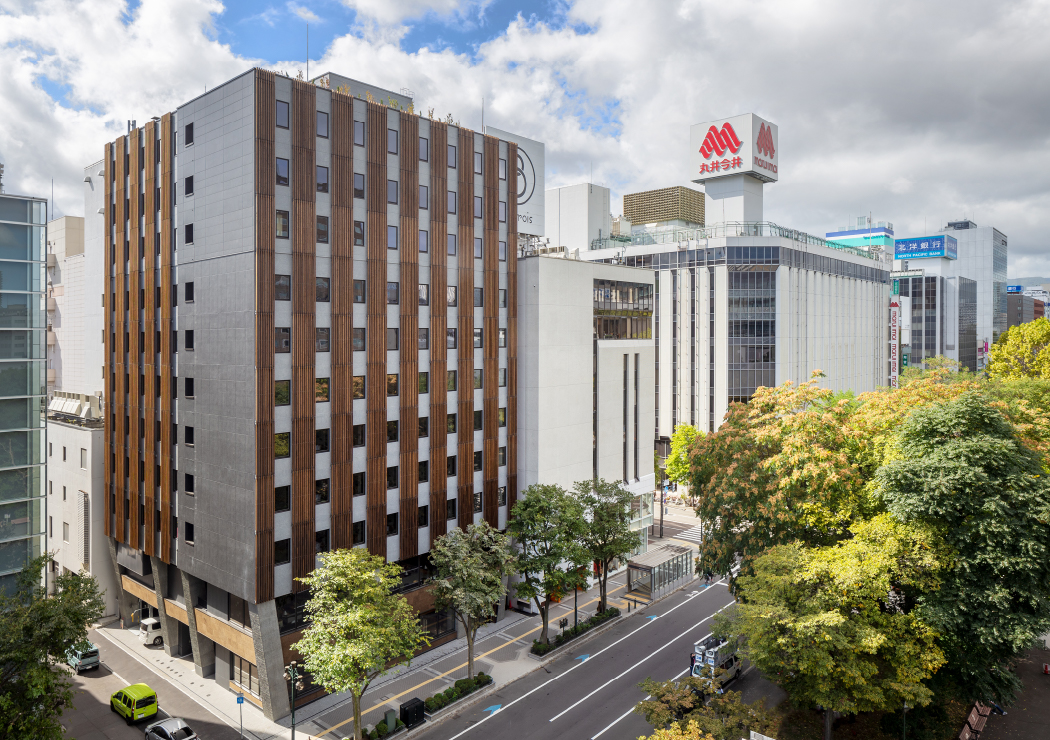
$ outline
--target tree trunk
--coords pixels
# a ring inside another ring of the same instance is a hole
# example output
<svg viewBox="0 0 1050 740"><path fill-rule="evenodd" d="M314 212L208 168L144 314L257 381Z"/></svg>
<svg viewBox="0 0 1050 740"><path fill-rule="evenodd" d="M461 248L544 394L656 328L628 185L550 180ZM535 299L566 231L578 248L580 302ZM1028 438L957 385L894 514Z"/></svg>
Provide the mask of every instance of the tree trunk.
<svg viewBox="0 0 1050 740"><path fill-rule="evenodd" d="M354 740L362 740L363 733L363 729L361 725L361 697L359 694L352 692L353 715L354 723Z"/></svg>
<svg viewBox="0 0 1050 740"><path fill-rule="evenodd" d="M544 605L548 603L545 599L542 603L538 597L536 599L537 605L541 615L542 627L540 639L541 643L548 644L548 608Z"/></svg>
<svg viewBox="0 0 1050 740"><path fill-rule="evenodd" d="M599 611L604 611L609 608L608 603L608 574L610 563L606 561L603 565L602 572L599 579L600 587L600 598Z"/></svg>
<svg viewBox="0 0 1050 740"><path fill-rule="evenodd" d="M472 619L466 618L464 621L466 629L467 646L468 654L468 679L474 679L474 642L476 635L476 630Z"/></svg>
<svg viewBox="0 0 1050 740"><path fill-rule="evenodd" d="M824 740L832 740L833 711L829 708L825 708L824 725Z"/></svg>

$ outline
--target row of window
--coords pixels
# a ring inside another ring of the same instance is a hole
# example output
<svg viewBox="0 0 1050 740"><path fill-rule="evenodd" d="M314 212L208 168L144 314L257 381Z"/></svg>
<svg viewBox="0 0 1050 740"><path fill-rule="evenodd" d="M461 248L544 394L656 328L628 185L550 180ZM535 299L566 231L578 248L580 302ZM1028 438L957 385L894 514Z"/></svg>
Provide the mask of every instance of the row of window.
<svg viewBox="0 0 1050 740"><path fill-rule="evenodd" d="M275 301L290 301L292 297L292 281L290 275L275 274ZM331 277L315 277L315 301L328 303L331 299ZM365 304L367 299L366 280L353 280L353 303ZM400 282L386 282L386 302L390 305L398 305L400 301ZM417 294L420 306L430 306L430 284L418 284ZM458 286L446 286L446 302L448 307L458 307ZM484 289L476 286L473 290L473 307L484 307ZM507 308L507 289L498 289L498 308ZM193 296L192 283L186 283L188 295Z"/></svg>
<svg viewBox="0 0 1050 740"><path fill-rule="evenodd" d="M275 432L275 458L280 459L291 457L291 432ZM316 429L314 435L315 453L330 452L331 429ZM353 441L354 447L365 446L364 425L354 425ZM398 441L398 420L387 421L387 442L394 442ZM419 438L429 437L429 417L420 417L418 421ZM447 429L449 433L456 433L457 425L456 414L447 414ZM474 412L474 431L481 431L483 426L483 412L479 410ZM506 447L499 447L497 457L499 467L506 464ZM185 474L186 493L193 493L193 475ZM474 471L481 471L481 450L475 452ZM449 458L449 476L455 476L455 455ZM501 407L499 415L501 428L506 426L506 411ZM394 472L394 484L388 484L388 488L397 488L396 475L396 467L387 469ZM420 474L424 472L421 462ZM420 482L427 482L422 476ZM192 427L187 427L188 430L192 431Z"/></svg>
<svg viewBox="0 0 1050 740"><path fill-rule="evenodd" d="M291 353L291 327L275 327L275 353ZM315 330L315 352L329 352L331 348L331 328L318 326ZM366 351L366 328L353 328L352 333L352 347L354 351ZM386 328L386 351L396 351L400 349L400 330L396 328ZM430 328L418 328L417 333L417 346L420 351L430 349ZM456 349L458 341L458 330L454 328L446 328L446 349ZM483 328L473 328L473 348L483 348ZM498 348L506 348L506 329L499 328L497 334ZM186 330L187 350L193 350L193 330Z"/></svg>

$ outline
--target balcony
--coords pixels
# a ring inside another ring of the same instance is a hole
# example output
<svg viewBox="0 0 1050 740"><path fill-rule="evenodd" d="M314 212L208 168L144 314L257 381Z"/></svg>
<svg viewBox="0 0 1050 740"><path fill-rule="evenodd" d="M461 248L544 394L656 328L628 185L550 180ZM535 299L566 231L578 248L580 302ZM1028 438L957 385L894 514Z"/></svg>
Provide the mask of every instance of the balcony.
<svg viewBox="0 0 1050 740"><path fill-rule="evenodd" d="M49 269L57 267L57 255L53 253L46 253L46 267Z"/></svg>
<svg viewBox="0 0 1050 740"><path fill-rule="evenodd" d="M57 336L54 331L48 330L46 334L46 341L48 346L54 346L57 342Z"/></svg>
<svg viewBox="0 0 1050 740"><path fill-rule="evenodd" d="M46 310L49 312L53 312L57 310L57 299L53 297L48 297L46 300Z"/></svg>

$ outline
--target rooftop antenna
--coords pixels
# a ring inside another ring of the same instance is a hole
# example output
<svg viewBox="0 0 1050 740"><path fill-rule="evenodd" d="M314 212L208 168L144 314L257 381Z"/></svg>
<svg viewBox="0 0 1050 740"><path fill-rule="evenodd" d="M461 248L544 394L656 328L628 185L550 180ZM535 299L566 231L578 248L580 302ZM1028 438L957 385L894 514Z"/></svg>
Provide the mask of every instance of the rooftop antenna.
<svg viewBox="0 0 1050 740"><path fill-rule="evenodd" d="M485 108L484 101L484 97L482 97L481 116L481 125L482 123L481 129L483 135L485 133L484 114Z"/></svg>
<svg viewBox="0 0 1050 740"><path fill-rule="evenodd" d="M306 78L308 82L310 78L309 73L309 25L307 22L306 27L306 63L307 73Z"/></svg>

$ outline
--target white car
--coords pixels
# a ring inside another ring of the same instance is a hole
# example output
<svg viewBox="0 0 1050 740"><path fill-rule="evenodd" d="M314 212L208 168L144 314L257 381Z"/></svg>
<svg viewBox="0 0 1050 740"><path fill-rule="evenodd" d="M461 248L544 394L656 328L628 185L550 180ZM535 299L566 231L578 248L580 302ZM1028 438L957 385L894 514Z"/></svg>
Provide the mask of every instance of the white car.
<svg viewBox="0 0 1050 740"><path fill-rule="evenodd" d="M148 645L151 644L155 646L159 646L163 644L163 640L160 621L152 617L141 620L138 636L139 640Z"/></svg>
<svg viewBox="0 0 1050 740"><path fill-rule="evenodd" d="M199 736L194 732L184 720L177 718L170 718L151 724L145 728L145 740L199 740Z"/></svg>

